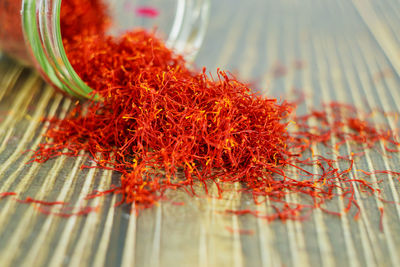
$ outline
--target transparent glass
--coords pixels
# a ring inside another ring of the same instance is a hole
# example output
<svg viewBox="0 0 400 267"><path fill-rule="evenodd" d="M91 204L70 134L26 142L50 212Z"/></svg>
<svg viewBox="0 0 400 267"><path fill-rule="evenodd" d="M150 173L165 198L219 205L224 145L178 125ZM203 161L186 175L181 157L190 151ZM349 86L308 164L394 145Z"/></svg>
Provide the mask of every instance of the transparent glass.
<svg viewBox="0 0 400 267"><path fill-rule="evenodd" d="M60 16L61 0L0 0L0 50L18 59L26 64L33 65L49 83L74 97L87 98L92 89L87 86L76 73L69 62L65 53L61 37ZM112 20L112 26L109 33L113 35L119 35L125 31L139 26L150 29L156 28L158 33L162 34L168 46L174 49L179 53L183 53L189 61L193 59L204 38L208 19L209 5L209 0L103 0L108 7ZM153 10L157 10L157 16L141 16L134 11L139 7L149 7Z"/></svg>

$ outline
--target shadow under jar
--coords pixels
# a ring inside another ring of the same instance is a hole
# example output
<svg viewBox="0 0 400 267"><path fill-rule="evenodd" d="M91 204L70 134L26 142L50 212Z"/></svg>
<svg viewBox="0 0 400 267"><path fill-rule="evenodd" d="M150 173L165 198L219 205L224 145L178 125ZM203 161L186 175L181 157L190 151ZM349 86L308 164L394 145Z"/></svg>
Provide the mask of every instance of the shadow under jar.
<svg viewBox="0 0 400 267"><path fill-rule="evenodd" d="M60 22L60 13L62 2L67 0L0 0L0 51L18 60L24 64L35 68L48 83L74 97L87 98L92 90L79 77L69 62L63 46ZM189 61L193 59L203 40L207 26L209 7L209 0L102 0L106 7L111 21L107 34L118 36L129 30L139 27L157 31L165 40L167 45L178 53L183 53ZM156 16L142 16L135 11L141 8L149 8L158 12Z"/></svg>

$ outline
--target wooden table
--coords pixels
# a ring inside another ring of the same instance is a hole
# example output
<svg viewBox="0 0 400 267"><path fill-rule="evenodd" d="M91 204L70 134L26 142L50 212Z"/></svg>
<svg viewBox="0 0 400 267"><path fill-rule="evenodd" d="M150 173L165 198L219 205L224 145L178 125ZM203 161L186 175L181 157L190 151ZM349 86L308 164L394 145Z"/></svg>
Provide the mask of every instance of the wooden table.
<svg viewBox="0 0 400 267"><path fill-rule="evenodd" d="M14 191L26 196L50 200L64 200L80 205L101 206L100 210L87 216L64 218L41 214L31 205L19 204L10 198L0 200L0 266L238 266L398 266L400 262L400 205L380 204L375 198L360 197L362 213L359 220L353 220L354 211L341 218L315 211L307 221L268 222L251 216L234 216L223 213L227 209L251 208L263 211L268 210L268 205L254 206L248 196L236 193L224 195L223 199L207 198L191 198L183 192L169 193L170 197L186 203L182 207L164 203L143 212L137 217L129 213L129 206L114 207L117 197L99 198L87 203L82 199L95 189L107 189L112 183L118 184L118 174L107 171L92 170L80 170L80 165L88 160L84 157L74 159L61 157L42 164L26 164L32 154L22 152L36 147L48 125L41 122L42 117L57 115L62 117L74 102L56 93L35 74L2 57L0 64L0 192ZM396 0L327 0L323 1L307 0L214 0L208 35L196 61L198 66L207 66L214 71L217 66L239 72L242 78L259 82L257 88L270 96L294 98L293 87L304 94L306 108L334 100L351 103L361 108L379 107L386 111L399 111L400 93L400 2ZM357 168L400 170L398 154L386 159L377 151L367 151L366 156L357 163ZM382 182L379 186L387 199L399 201L399 181L387 175L381 175ZM229 232L227 228L253 230L255 235L242 235ZM384 205L383 232L379 228L379 215L376 205ZM340 199L333 199L331 205L339 209L344 205ZM394 120L387 118L386 122L392 127L398 126Z"/></svg>

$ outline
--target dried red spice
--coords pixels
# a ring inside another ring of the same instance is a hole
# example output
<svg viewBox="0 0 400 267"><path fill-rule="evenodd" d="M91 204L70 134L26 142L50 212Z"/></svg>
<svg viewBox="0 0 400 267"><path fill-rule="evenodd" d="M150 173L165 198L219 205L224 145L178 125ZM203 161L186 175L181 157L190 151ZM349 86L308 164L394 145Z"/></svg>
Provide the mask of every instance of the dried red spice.
<svg viewBox="0 0 400 267"><path fill-rule="evenodd" d="M231 227L227 226L226 225L225 229L232 234L236 234L236 233L240 235L253 235L255 234L254 230L250 229L235 229Z"/></svg>
<svg viewBox="0 0 400 267"><path fill-rule="evenodd" d="M286 75L288 71L286 66L281 63L282 62L277 61L273 66L272 69L272 73L274 78L281 78L281 77Z"/></svg>
<svg viewBox="0 0 400 267"><path fill-rule="evenodd" d="M104 35L111 22L111 20L107 13L107 6L102 1L96 0L87 0L83 1L79 0L64 0L62 3L62 7L60 11L60 25L62 32L63 43L67 51L69 50L68 43L79 43L86 37L96 35Z"/></svg>
<svg viewBox="0 0 400 267"><path fill-rule="evenodd" d="M380 197L380 191L376 184L354 175L355 158L363 153L355 151L350 154L331 158L314 154L313 146L319 144L338 149L347 142L365 148L371 148L378 142L384 142L387 152L394 151L400 145L393 133L381 130L367 120L354 116L358 111L354 107L338 103L330 103L321 110L314 110L307 115L295 116L292 112L295 108L294 104L271 99L252 93L248 85L239 81L231 74L219 70L214 78L204 71L191 70L182 56L174 54L155 34L139 29L118 37L107 36L106 32L109 22L105 7L99 0L88 1L87 6L76 0L64 0L61 13L63 40L68 58L79 76L101 97L102 101L77 104L66 119L50 118L52 126L45 136L51 141L40 145L35 154L35 160L39 163L60 155L78 156L83 149L97 164L97 168L111 169L121 173L121 184L109 190L92 194L88 199L113 193L122 195L121 203L136 203L136 209L150 207L159 201L165 199L164 191L182 189L195 196L194 185L202 184L206 193L210 184L216 184L220 197L223 192L221 183L238 183L242 185L240 191L252 194L255 203L260 203L269 198L273 212L264 214L251 210L228 210L230 214L255 216L268 220L305 220L312 210L318 208L332 215L339 216L354 209L354 219L359 217L359 206L355 194L359 191ZM335 196L342 197L346 205L343 211L328 210L324 205ZM307 201L292 204L285 196L295 193L307 197ZM380 173L397 174L391 171L380 170L373 172L363 171L364 176ZM89 208L72 214L84 214L93 210ZM295 122L294 129L287 130L290 120ZM316 126L310 126L309 120L317 121ZM343 170L339 168L339 160L341 165L348 164ZM42 212L51 212L39 206ZM31 199L31 203L41 203Z"/></svg>
<svg viewBox="0 0 400 267"><path fill-rule="evenodd" d="M17 201L21 203L32 204L38 204L46 206L64 205L67 205L68 203L60 201L55 201L51 202L39 200L34 199L30 197L25 198L27 199L17 199Z"/></svg>
<svg viewBox="0 0 400 267"><path fill-rule="evenodd" d="M212 80L203 72L199 73L189 70L181 56L177 56L152 34L139 30L117 39L111 37L103 38L97 36L88 38L78 44L81 48L67 53L72 58L71 62L81 77L103 98L103 102L88 102L84 112L81 106L77 106L68 118L60 121L53 119L56 126L46 136L53 139L53 145L42 144L35 157L39 162L61 154L65 147L69 148L69 154L77 155L82 150L88 151L96 162L102 166L109 166L122 173L121 188L114 191L123 195L124 202L133 202L148 206L159 200L166 189L193 185L195 181L220 180L243 182L264 175L266 168L273 172L282 165L281 161L287 156L285 148L287 136L286 123L281 122L291 110L291 106L286 103L278 104L275 99L266 99L251 93L248 87L223 72L219 72L217 81ZM183 174L184 178L178 177L178 173Z"/></svg>
<svg viewBox="0 0 400 267"><path fill-rule="evenodd" d="M3 192L1 193L0 194L0 199L11 196L15 196L18 194L15 192Z"/></svg>
<svg viewBox="0 0 400 267"><path fill-rule="evenodd" d="M24 60L29 63L30 57L27 52L24 39L20 14L20 11L22 7L22 0L11 0L7 1L3 0L0 3L0 49L5 52L19 59Z"/></svg>
<svg viewBox="0 0 400 267"><path fill-rule="evenodd" d="M141 6L135 9L135 11L136 15L138 16L150 18L154 18L158 16L160 12L159 11L159 10L153 7L149 6Z"/></svg>
<svg viewBox="0 0 400 267"><path fill-rule="evenodd" d="M42 162L60 155L78 156L81 150L87 151L97 163L99 168L110 168L121 173L121 185L106 192L98 192L89 197L96 197L109 193L122 194L121 203L135 203L138 208L149 207L163 199L165 190L183 189L196 196L193 187L196 183L203 184L206 192L211 181L222 194L221 183L241 183L244 191L251 193L256 203L268 197L272 204L273 214L260 214L252 210L227 211L239 215L249 214L269 220L306 219L312 209L318 208L336 216L356 208L355 218L359 217L359 206L355 196L356 190L380 195L379 189L373 184L352 175L355 153L335 159L315 155L304 157L314 144L320 143L337 149L347 141L371 148L378 141L385 142L389 146L396 147L400 144L392 134L379 130L367 121L347 115L357 113L354 107L338 103L331 103L322 110L315 110L304 116L291 116L294 105L253 94L248 86L226 72L219 71L214 79L204 71L200 72L189 69L184 59L170 50L153 34L140 29L128 33L118 38L106 36L107 22L94 30L97 34L81 33L62 28L63 37L71 32L79 36L65 37L66 51L72 65L82 79L100 95L103 101L99 102L90 101L82 105L77 105L66 119L51 118L53 126L46 135L53 142L41 145L35 155L35 161ZM344 211L334 211L324 208L324 204L335 196L341 196L347 203ZM312 204L289 203L284 196L295 193L309 197ZM289 118L296 122L296 130L287 132ZM339 160L349 165L344 171L337 167ZM310 127L307 122L312 119L318 121L317 126ZM315 174L310 167L316 167L319 171ZM65 11L65 17L71 19ZM62 2L65 7L69 2ZM337 143L331 144L335 138Z"/></svg>

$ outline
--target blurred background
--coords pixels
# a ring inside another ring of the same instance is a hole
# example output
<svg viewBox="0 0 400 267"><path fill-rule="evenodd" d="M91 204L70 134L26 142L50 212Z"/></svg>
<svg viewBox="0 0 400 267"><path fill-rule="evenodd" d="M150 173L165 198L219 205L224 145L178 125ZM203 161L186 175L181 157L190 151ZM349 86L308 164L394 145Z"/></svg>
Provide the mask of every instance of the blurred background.
<svg viewBox="0 0 400 267"><path fill-rule="evenodd" d="M176 192L169 197L186 203L182 207L163 202L155 208L141 212L138 217L129 214L130 206L112 207L118 200L111 196L87 202L82 199L90 192L109 188L111 183L118 184L118 174L105 171L78 169L82 163L90 164L85 157L74 159L61 157L43 164L26 164L30 156L22 151L35 148L47 126L39 120L48 116L64 116L74 101L55 92L33 72L3 57L0 60L0 192L15 191L27 196L50 200L59 199L83 205L100 206L99 212L83 217L62 218L40 214L31 206L19 204L9 199L0 200L0 257L2 266L251 266L396 266L400 261L400 206L386 204L382 231L377 207L383 204L373 198L360 197L362 214L358 220L353 219L354 211L341 218L315 211L307 221L268 222L253 216L234 216L223 213L227 209L251 208L263 212L269 210L268 203L255 207L249 197L238 193L225 195L223 199L207 198L192 198L183 192ZM212 73L219 67L237 74L240 78L254 84L254 89L270 97L293 100L305 97L299 113L332 101L348 103L365 110L380 109L386 112L399 111L400 91L400 2L396 0L279 0L213 0L211 7L211 14L207 34L195 62L197 67L206 66ZM399 166L398 155L387 158L377 151L368 151L367 156L357 164L357 168L398 170ZM400 186L397 180L386 174L380 186L386 199L398 202ZM392 129L398 126L397 121L384 117L381 122L387 123ZM333 200L332 207L343 208L340 200ZM228 229L244 229L250 231L244 234Z"/></svg>

